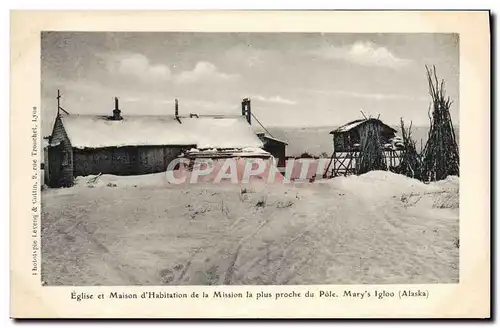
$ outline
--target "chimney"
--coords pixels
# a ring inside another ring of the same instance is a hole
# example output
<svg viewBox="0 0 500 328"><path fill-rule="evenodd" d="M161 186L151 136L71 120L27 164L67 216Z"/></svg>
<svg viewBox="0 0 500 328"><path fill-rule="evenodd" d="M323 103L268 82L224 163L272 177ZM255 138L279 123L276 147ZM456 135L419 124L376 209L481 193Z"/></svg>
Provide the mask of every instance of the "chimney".
<svg viewBox="0 0 500 328"><path fill-rule="evenodd" d="M115 102L115 109L113 111L113 120L122 120L123 118L121 116L121 110L119 108L118 102L118 98L116 97L114 98Z"/></svg>
<svg viewBox="0 0 500 328"><path fill-rule="evenodd" d="M251 108L250 99L248 98L244 98L242 102L242 115L247 117L246 118L248 123L251 124Z"/></svg>
<svg viewBox="0 0 500 328"><path fill-rule="evenodd" d="M178 107L178 99L175 99L175 117L177 118L179 116Z"/></svg>
<svg viewBox="0 0 500 328"><path fill-rule="evenodd" d="M251 125L251 106L250 99L247 99L247 111L246 109L247 116L247 120L250 125Z"/></svg>
<svg viewBox="0 0 500 328"><path fill-rule="evenodd" d="M241 104L242 106L242 114L240 115L245 116L246 116L246 99L247 98L243 99Z"/></svg>

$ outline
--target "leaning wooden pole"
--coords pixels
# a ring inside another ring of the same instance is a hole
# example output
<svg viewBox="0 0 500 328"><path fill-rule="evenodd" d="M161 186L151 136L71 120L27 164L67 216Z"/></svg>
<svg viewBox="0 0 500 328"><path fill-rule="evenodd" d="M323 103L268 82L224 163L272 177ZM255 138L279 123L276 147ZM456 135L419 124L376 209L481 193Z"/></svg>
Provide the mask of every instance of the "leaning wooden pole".
<svg viewBox="0 0 500 328"><path fill-rule="evenodd" d="M416 149L416 142L412 138L411 131L412 123L410 123L410 127L406 128L402 117L400 122L401 126L401 130L404 147L404 151L402 152L401 161L399 167L399 173L407 176L412 178L421 179L422 177L422 163L421 158Z"/></svg>

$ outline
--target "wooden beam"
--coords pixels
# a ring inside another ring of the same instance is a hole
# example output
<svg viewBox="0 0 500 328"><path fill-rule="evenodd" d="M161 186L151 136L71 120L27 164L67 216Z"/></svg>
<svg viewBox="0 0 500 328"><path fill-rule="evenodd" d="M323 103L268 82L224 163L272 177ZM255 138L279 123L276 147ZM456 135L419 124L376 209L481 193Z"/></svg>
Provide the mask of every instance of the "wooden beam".
<svg viewBox="0 0 500 328"><path fill-rule="evenodd" d="M60 102L61 94L60 96L60 91L58 88L57 93L57 101L58 113L57 113L59 116L60 112Z"/></svg>
<svg viewBox="0 0 500 328"><path fill-rule="evenodd" d="M361 113L365 119L368 119L362 110L360 110Z"/></svg>

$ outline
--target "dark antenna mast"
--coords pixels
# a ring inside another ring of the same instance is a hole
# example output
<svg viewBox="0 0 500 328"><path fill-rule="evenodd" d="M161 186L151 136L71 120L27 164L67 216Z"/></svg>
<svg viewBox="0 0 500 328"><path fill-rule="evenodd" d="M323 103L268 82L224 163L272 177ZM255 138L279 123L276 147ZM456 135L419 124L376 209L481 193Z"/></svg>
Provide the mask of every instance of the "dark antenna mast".
<svg viewBox="0 0 500 328"><path fill-rule="evenodd" d="M57 93L57 99L58 113L59 115L59 111L61 107L60 106L60 102L61 94L60 96L60 91L58 88Z"/></svg>
<svg viewBox="0 0 500 328"><path fill-rule="evenodd" d="M70 115L65 109L60 106L60 102L61 96L59 88L57 91L57 102L58 110L57 114L60 115L60 110L61 110L68 115Z"/></svg>

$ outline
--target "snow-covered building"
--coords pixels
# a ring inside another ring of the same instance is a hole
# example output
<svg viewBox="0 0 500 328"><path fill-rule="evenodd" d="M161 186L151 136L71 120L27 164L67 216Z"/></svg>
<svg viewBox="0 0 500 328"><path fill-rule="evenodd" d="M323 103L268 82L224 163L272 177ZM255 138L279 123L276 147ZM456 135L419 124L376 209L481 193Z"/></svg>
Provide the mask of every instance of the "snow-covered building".
<svg viewBox="0 0 500 328"><path fill-rule="evenodd" d="M281 140L262 132L258 132L257 135L263 143L263 147L265 151L269 152L272 156L278 160L278 167L285 167L286 157L286 147L288 143L282 140Z"/></svg>
<svg viewBox="0 0 500 328"><path fill-rule="evenodd" d="M177 109L174 116L150 116L122 115L115 97L115 108L112 116L58 114L55 121L48 151L50 174L49 185L53 187L72 186L74 177L94 174L137 175L166 171L171 161L193 148L201 151L210 150L227 154L233 153L238 157L252 157L269 158L270 154L262 150L264 144L255 134L245 117L239 115L229 116L205 116L199 115L179 116Z"/></svg>
<svg viewBox="0 0 500 328"><path fill-rule="evenodd" d="M263 149L271 154L275 158L278 160L277 165L281 167L285 167L286 149L288 143L285 141L276 138L271 135L252 113L251 110L251 103L249 98L245 98L242 102L242 116L246 118L248 124L252 125L252 117L255 118L260 127L256 126L254 131L262 142L263 144ZM261 131L260 128L264 129L265 132Z"/></svg>
<svg viewBox="0 0 500 328"><path fill-rule="evenodd" d="M359 151L359 146L361 141L361 137L365 129L372 126L378 131L381 142L384 144L388 143L390 139L394 138L396 135L396 130L378 119L372 118L365 119L359 119L345 124L330 132L333 136L334 148L334 152L346 152Z"/></svg>

